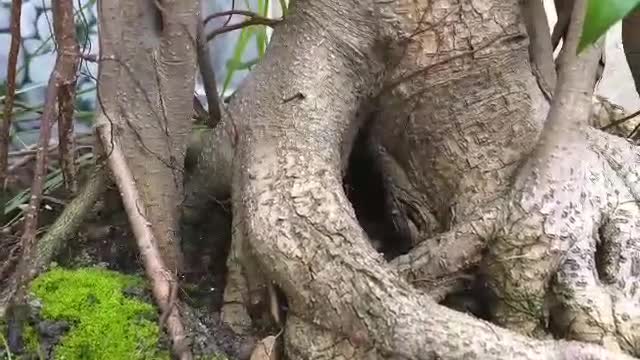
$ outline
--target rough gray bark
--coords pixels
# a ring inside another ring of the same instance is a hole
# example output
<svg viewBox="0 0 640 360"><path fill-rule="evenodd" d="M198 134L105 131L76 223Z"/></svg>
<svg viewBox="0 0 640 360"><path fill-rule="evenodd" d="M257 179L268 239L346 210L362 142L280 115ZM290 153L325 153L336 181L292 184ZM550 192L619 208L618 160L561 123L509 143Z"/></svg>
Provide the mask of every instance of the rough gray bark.
<svg viewBox="0 0 640 360"><path fill-rule="evenodd" d="M517 1L476 0L431 2L360 2L356 5L329 1L297 1L274 36L267 55L230 103L231 118L207 138L209 155L201 155L197 170L207 175L213 192L225 196L232 183L234 235L225 300L233 302L222 315L239 332L251 331L250 307L264 300L269 282L283 291L288 303L284 343L287 354L295 359L388 358L425 359L542 359L625 359L619 350L638 355L640 349L636 283L638 258L635 241L636 173L631 165L640 156L637 149L621 140L587 127L593 84L589 77L597 65L598 54L593 52L578 62L564 51L558 66L563 69L551 108L540 79L553 82L548 35L538 36L540 18L524 18ZM341 186L355 134L363 127L371 128L370 142L382 166L397 214L405 222L416 248L388 263L374 250ZM610 350L582 343L535 340L436 305L470 276L479 275L489 284L491 320L522 334L548 336L598 343ZM571 34L563 34L566 44L572 44L577 24ZM547 57L530 54L535 49L546 49ZM222 165L207 164L207 158L219 158ZM536 9L537 4L529 3L523 9ZM529 36L541 42L529 43Z"/></svg>
<svg viewBox="0 0 640 360"><path fill-rule="evenodd" d="M381 91L374 125L385 150L404 173L418 202L432 213L426 220L413 223L435 225L418 231L427 234L462 225L494 222L498 203L508 197L518 164L535 146L547 108L529 65L528 42L516 2L471 1L438 3L438 8L422 4L360 2L356 4L328 1L295 1L287 18L273 37L268 54L230 104L239 136L233 163L233 206L238 228L234 228L234 247L245 247L262 272L286 294L289 307L285 336L286 349L291 358L308 359L374 358L441 359L480 358L574 358L622 359L627 357L585 344L532 340L435 304L431 299L411 286L372 249L342 189L342 173L357 130L362 126L364 108ZM462 103L438 102L443 96L467 100ZM470 228L465 232L474 239L482 238ZM488 10L493 16L479 15Z"/></svg>
<svg viewBox="0 0 640 360"><path fill-rule="evenodd" d="M183 173L182 166L191 125L191 114L196 67L196 31L200 8L199 1L109 1L100 3L101 76L113 87L100 89L100 102L113 125L115 136L120 140L144 203L145 211L148 215L165 261L169 268L178 270L181 266L181 255L177 225L179 206L182 201Z"/></svg>

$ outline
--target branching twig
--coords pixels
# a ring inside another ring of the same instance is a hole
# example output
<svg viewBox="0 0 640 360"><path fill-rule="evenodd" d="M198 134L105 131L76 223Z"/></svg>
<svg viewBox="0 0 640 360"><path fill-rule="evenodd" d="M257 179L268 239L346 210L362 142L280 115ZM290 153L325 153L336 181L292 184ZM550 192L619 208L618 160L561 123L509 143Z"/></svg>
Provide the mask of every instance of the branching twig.
<svg viewBox="0 0 640 360"><path fill-rule="evenodd" d="M238 10L235 9L226 11L217 12L206 17L203 21L204 25L215 18L226 16L241 15L252 18L260 18L264 19L271 20L260 15L254 12L246 10ZM229 21L226 21L223 27L227 26Z"/></svg>
<svg viewBox="0 0 640 360"><path fill-rule="evenodd" d="M10 30L11 28L11 42L7 67L7 78L6 87L7 91L6 100L4 106L4 116L0 130L0 210L4 209L5 203L5 185L7 173L8 156L11 126L11 119L15 94L17 65L17 60L21 39L20 22L21 14L22 0L13 0L12 5ZM0 211L0 220L4 221L4 211Z"/></svg>
<svg viewBox="0 0 640 360"><path fill-rule="evenodd" d="M260 16L256 16L242 22L235 24L224 26L216 29L211 32L207 35L207 41L209 41L221 34L232 31L255 25L264 25L274 27L280 23L283 19L273 19L267 18Z"/></svg>
<svg viewBox="0 0 640 360"><path fill-rule="evenodd" d="M79 48L75 36L75 27L73 15L73 9L71 1L61 1L54 1L53 9L55 38L58 44L58 50L60 65L58 88L58 104L59 108L58 119L60 163L66 189L74 194L77 189L76 170L74 159L74 133L73 118L78 66L79 62Z"/></svg>

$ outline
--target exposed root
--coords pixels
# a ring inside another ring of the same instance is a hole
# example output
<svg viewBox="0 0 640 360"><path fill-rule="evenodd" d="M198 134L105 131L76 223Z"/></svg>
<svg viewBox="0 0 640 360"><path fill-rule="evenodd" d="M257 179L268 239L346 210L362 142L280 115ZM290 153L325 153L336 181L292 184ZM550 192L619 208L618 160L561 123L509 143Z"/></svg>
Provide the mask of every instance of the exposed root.
<svg viewBox="0 0 640 360"><path fill-rule="evenodd" d="M436 301L442 300L456 286L457 280L463 272L479 264L482 257L482 252L488 244L487 240L490 235L488 225L495 223L495 219L485 220L482 225L481 222L462 224L449 231L422 242L407 254L394 259L391 263L399 270L400 274L418 288L423 289Z"/></svg>
<svg viewBox="0 0 640 360"><path fill-rule="evenodd" d="M160 254L157 243L142 209L140 207L141 200L136 188L135 183L126 161L117 141L111 135L112 131L110 122L105 117L103 112L98 119L98 132L104 148L108 156L108 162L116 183L121 193L123 203L138 244L147 274L151 282L153 295L156 301L163 310L169 312L166 322L168 332L171 338L173 351L181 360L190 360L192 356L182 319L177 307L171 305L171 287L178 287L177 275L169 271Z"/></svg>

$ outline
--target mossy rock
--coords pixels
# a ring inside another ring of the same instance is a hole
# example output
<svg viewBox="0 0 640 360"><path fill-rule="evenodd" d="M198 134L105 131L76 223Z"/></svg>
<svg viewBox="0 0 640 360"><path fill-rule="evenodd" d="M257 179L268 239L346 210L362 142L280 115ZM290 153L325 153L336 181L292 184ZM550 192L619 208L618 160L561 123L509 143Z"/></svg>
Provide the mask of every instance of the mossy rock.
<svg viewBox="0 0 640 360"><path fill-rule="evenodd" d="M138 278L99 268L84 268L72 270L57 268L43 274L32 282L31 291L42 303L41 318L51 321L64 321L70 323L70 328L54 351L54 359L82 360L152 359L170 359L168 351L160 349L159 344L161 332L157 324L157 314L154 306L139 299L126 297L124 293L126 289L139 288L145 284Z"/></svg>

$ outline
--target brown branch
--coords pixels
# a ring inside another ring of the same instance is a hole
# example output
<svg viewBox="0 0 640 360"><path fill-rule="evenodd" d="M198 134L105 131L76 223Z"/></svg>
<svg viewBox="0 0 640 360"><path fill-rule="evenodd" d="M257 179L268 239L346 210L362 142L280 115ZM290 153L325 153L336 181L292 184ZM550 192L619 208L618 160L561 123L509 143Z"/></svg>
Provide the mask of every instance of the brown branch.
<svg viewBox="0 0 640 360"><path fill-rule="evenodd" d="M53 72L50 77L47 88L43 115L40 124L40 132L33 179L32 183L30 200L26 211L23 234L21 238L22 258L21 263L30 264L30 259L35 256L36 248L36 240L39 210L41 202L44 182L47 166L49 141L53 119L56 113L57 83L60 61L58 56ZM16 269L16 291L11 298L9 308L14 309L9 311L10 317L18 316L24 312L13 310L24 307L26 303L27 285L35 273L27 266ZM22 326L26 319L19 317L8 321L15 325L9 327L10 349L14 352L20 352L23 346L22 339Z"/></svg>
<svg viewBox="0 0 640 360"><path fill-rule="evenodd" d="M625 122L639 115L640 115L640 110L638 110L633 113L620 119L613 121L609 124L602 127L599 129L604 131L608 129L624 123ZM634 131L627 136L630 138Z"/></svg>
<svg viewBox="0 0 640 360"><path fill-rule="evenodd" d="M219 99L219 95L217 90L215 72L212 66L209 52L207 46L207 42L204 36L204 26L202 22L198 22L198 26L196 44L198 64L207 100L208 112L207 123L209 127L214 128L220 120L221 116Z"/></svg>
<svg viewBox="0 0 640 360"><path fill-rule="evenodd" d="M51 125L56 112L55 105L57 94L57 76L60 66L60 61L57 60L54 71L50 77L47 89L44 111L41 121L38 150L36 156L35 172L31 189L31 197L25 219L24 231L22 237L22 245L25 252L29 252L34 245L37 226L38 212L40 205L47 165L49 144L51 129Z"/></svg>
<svg viewBox="0 0 640 360"><path fill-rule="evenodd" d="M272 19L263 17L253 17L240 23L230 25L221 27L214 30L206 36L207 41L209 41L221 34L251 26L258 25L263 25L267 26L274 27L280 23L283 19Z"/></svg>
<svg viewBox="0 0 640 360"><path fill-rule="evenodd" d="M554 3L556 9L557 19L556 23L553 30L551 37L552 45L552 49L555 51L559 44L561 40L564 40L567 34L569 27L571 16L573 9L574 0L555 0Z"/></svg>
<svg viewBox="0 0 640 360"><path fill-rule="evenodd" d="M24 312L19 310L26 306L27 285L37 274L39 270L33 267L38 257L37 225L47 167L51 129L57 110L56 106L60 100L65 108L69 106L65 101L58 98L59 90L69 86L75 87L75 83L68 84L69 79L76 76L73 64L69 65L69 54L65 54L69 49L61 47L57 54L55 66L49 78L45 99L45 103L40 125L40 132L30 199L25 215L24 229L21 239L22 256L16 272L16 290L10 301L12 327L10 327L11 350L19 352L23 346L22 339L22 328L25 320L23 316ZM56 37L58 41L63 41L65 31L73 31L74 27L63 29L73 23L73 10L71 0L59 0L54 3L54 21L56 25ZM70 106L73 111L73 98Z"/></svg>
<svg viewBox="0 0 640 360"><path fill-rule="evenodd" d="M103 146L108 155L108 163L118 188L141 254L146 272L152 282L152 290L155 300L166 313L170 314L166 318L166 327L173 342L174 352L180 355L181 360L191 359L191 353L188 348L186 333L179 311L172 303L172 288L177 286L177 276L168 270L162 258L148 220L142 209L138 204L144 203L136 188L134 179L118 141L112 137L111 123L103 112L98 122L97 130Z"/></svg>
<svg viewBox="0 0 640 360"><path fill-rule="evenodd" d="M58 47L58 53L60 64L60 68L58 84L58 104L59 108L58 119L60 163L66 189L72 193L77 191L76 167L74 160L74 126L73 121L74 107L77 78L77 71L79 63L79 48L75 36L75 27L73 15L73 6L71 0L61 0L53 2L54 32Z"/></svg>
<svg viewBox="0 0 640 360"><path fill-rule="evenodd" d="M21 39L20 24L22 0L14 0L12 4L10 30L11 28L11 42L7 70L7 79L6 86L7 90L6 101L4 105L4 115L0 131L0 210L4 209L6 197L5 190L5 186L7 174L8 156L11 126L11 119L15 94L17 66L17 60ZM0 220L4 223L4 211L0 211Z"/></svg>
<svg viewBox="0 0 640 360"><path fill-rule="evenodd" d="M206 17L203 21L204 25L215 18L226 16L241 15L252 18L260 18L270 20L270 19L264 17L254 12L246 10L237 10L233 10L223 11L212 14ZM228 21L222 26L225 27L228 25Z"/></svg>

